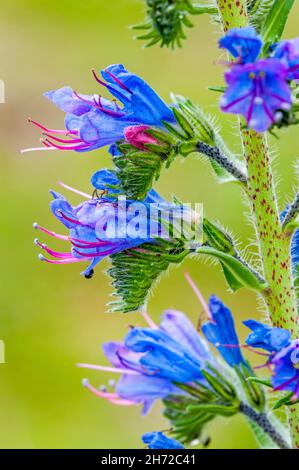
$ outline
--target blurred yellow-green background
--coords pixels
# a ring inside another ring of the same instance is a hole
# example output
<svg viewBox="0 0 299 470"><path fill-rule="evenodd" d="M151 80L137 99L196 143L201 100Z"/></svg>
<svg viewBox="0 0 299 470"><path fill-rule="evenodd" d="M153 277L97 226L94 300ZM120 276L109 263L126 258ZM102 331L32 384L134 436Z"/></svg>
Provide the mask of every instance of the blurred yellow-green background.
<svg viewBox="0 0 299 470"><path fill-rule="evenodd" d="M140 439L142 433L167 427L158 404L147 417L141 417L139 408L116 407L93 396L80 385L87 372L76 368L76 362L106 363L101 351L101 344L111 339L121 339L130 324L142 324L139 314L106 314L105 307L110 293L107 276L102 272L109 266L106 261L99 266L93 279L88 281L80 277L80 265L56 266L39 263L33 241L32 221L54 230L61 229L49 212L49 189L59 189L58 180L90 192L89 176L98 168L112 166L106 149L84 154L65 152L39 152L21 155L19 149L38 145L39 131L27 123L28 115L54 128L63 125L63 114L42 96L43 91L68 85L81 92L97 92L98 88L90 73L91 68L101 68L111 63L124 63L128 69L141 75L167 100L170 91L189 96L208 110L217 113L216 95L207 90L207 86L221 84L222 67L219 63L220 55L216 45L219 32L204 16L195 19L196 28L190 30L184 49L173 52L157 48L144 50L141 43L132 39L133 33L127 27L142 20L144 5L141 0L12 0L1 5L0 28L0 77L6 86L6 103L0 105L1 205L1 302L0 335L6 346L6 363L0 365L0 448L137 448L142 446ZM184 161L177 161L168 172L164 172L157 186L163 196L169 197L174 193L185 202L203 202L206 214L230 227L245 246L252 242L252 229L244 219L244 208L238 187L216 185L208 166L194 156ZM207 297L215 291L233 310L238 328L244 339L245 331L241 324L243 319L258 315L255 297L245 291L232 295L228 292L222 275L217 268L189 259L160 282L149 302L149 311L156 320L165 308L173 307L185 311L196 322L201 308L182 275L187 269ZM285 204L295 181L294 163L298 155L298 131L293 129L272 144L281 151L274 164L279 180L280 204ZM207 430L212 436L211 447L226 448L254 447L255 443L245 422L238 418L229 421L217 420ZM233 148L239 152L234 120L226 117L223 121L225 135ZM299 5L297 1L285 34L291 37L298 35ZM106 384L111 377L104 373L87 373L94 385ZM79 197L70 195L72 202L79 202Z"/></svg>

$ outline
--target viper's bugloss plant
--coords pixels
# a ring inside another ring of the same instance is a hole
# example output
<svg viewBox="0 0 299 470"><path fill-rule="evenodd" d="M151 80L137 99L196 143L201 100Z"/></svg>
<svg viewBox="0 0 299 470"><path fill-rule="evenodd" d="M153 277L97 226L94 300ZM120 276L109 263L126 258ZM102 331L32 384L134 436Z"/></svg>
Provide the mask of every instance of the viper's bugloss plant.
<svg viewBox="0 0 299 470"><path fill-rule="evenodd" d="M197 439L202 443L205 426L218 416L230 417L239 413L247 418L260 447L299 448L299 326L298 305L299 265L299 192L285 208L279 209L266 131L280 138L280 129L299 124L299 39L281 39L294 0L241 0L196 4L189 0L147 0L147 22L136 27L146 32L141 37L148 45L180 46L185 38L185 27L191 26L190 16L200 13L211 13L215 24L222 26L221 51L227 55L224 85L209 87L221 94L220 111L237 116L244 158L235 155L225 142L215 119L190 100L178 95L172 95L172 104L166 104L146 82L120 65L112 65L93 76L114 98L110 100L99 95L83 95L67 87L45 93L46 97L65 112L65 130L52 130L32 120L43 132L43 150L73 150L81 153L109 146L113 170L98 170L91 178L92 189L90 194L62 185L81 195L85 201L75 207L63 196L53 191L52 211L68 231L61 236L35 223L34 227L69 244L69 252L56 252L38 240L34 242L51 257L39 256L52 265L88 261L84 276L90 278L96 265L106 256L112 265L108 270L116 299L109 304L111 310L125 312L140 311L147 322L147 327L133 326L122 341L105 343L103 348L110 365L78 364L82 367L118 374L120 378L108 387L95 388L85 378L84 385L97 396L117 405L142 405L143 413L147 413L155 401L162 400L164 407L164 414L170 425L169 432L177 441L158 432L144 434L142 440L151 449L179 449ZM263 302L266 321L247 320L244 325L251 330L244 344L240 344L231 312L215 295L207 303L190 276L185 276L202 304L204 319L197 330L184 313L173 310L165 311L158 326L146 312L147 300L156 282L169 266L183 261L187 255L193 255L194 260L205 258L216 260L232 293L242 288L252 290ZM246 253L238 248L233 235L218 223L174 199L172 203L165 200L152 188L161 173L179 158L188 158L190 154L203 156L209 162L217 181L221 183L235 182L250 205L258 249L258 264L248 263ZM264 358L257 375L244 352L257 353ZM156 205L159 215L152 218L150 207ZM155 237L149 230L153 221L156 225Z"/></svg>

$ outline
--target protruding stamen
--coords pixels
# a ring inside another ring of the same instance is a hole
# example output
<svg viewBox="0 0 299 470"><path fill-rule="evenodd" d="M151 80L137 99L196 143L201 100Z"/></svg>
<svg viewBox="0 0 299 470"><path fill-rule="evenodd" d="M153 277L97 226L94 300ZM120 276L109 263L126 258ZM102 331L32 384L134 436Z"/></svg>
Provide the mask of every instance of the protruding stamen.
<svg viewBox="0 0 299 470"><path fill-rule="evenodd" d="M95 396L107 399L109 401L114 404L126 406L135 405L136 403L132 401L120 398L116 393L112 393L102 392L98 390L90 384L88 379L83 379L82 383L85 388L92 392Z"/></svg>
<svg viewBox="0 0 299 470"><path fill-rule="evenodd" d="M54 129L50 129L42 125L36 121L35 121L30 118L28 118L28 122L32 123L43 131L51 133L60 134L77 134L77 131L60 130Z"/></svg>
<svg viewBox="0 0 299 470"><path fill-rule="evenodd" d="M116 76L106 69L105 68L105 72L120 86L129 93L132 94L132 91L119 80Z"/></svg>
<svg viewBox="0 0 299 470"><path fill-rule="evenodd" d="M56 212L62 217L69 222L73 223L77 225L83 225L82 223L75 219L73 219L64 214L61 209L58 209Z"/></svg>
<svg viewBox="0 0 299 470"><path fill-rule="evenodd" d="M38 246L44 250L49 254L55 258L63 259L67 259L71 256L72 256L70 252L58 252L51 249L46 246L48 245L38 242L40 241L36 238L34 241L34 243L37 247Z"/></svg>
<svg viewBox="0 0 299 470"><path fill-rule="evenodd" d="M153 321L148 313L147 313L145 305L140 312L142 316L148 325L151 329L158 329L158 328L157 324Z"/></svg>
<svg viewBox="0 0 299 470"><path fill-rule="evenodd" d="M50 264L65 264L74 263L82 261L79 257L79 259L74 257L69 258L52 260L45 257L41 254L39 254L38 257L40 260L46 262Z"/></svg>
<svg viewBox="0 0 299 470"><path fill-rule="evenodd" d="M90 369L93 370L97 370L115 373L117 373L129 375L140 375L137 371L130 369L113 367L97 365L84 363L79 363L78 362L77 367Z"/></svg>
<svg viewBox="0 0 299 470"><path fill-rule="evenodd" d="M66 145L65 146L59 145L54 142L53 142L47 138L43 140L42 139L42 143L47 146L53 147L58 150L80 150L87 149L89 148L89 144L86 143L82 144L83 143L78 144Z"/></svg>
<svg viewBox="0 0 299 470"><path fill-rule="evenodd" d="M29 148L20 150L20 153L25 153L35 151L40 151L57 150L53 147L45 146L46 147L41 147Z"/></svg>
<svg viewBox="0 0 299 470"><path fill-rule="evenodd" d="M206 314L207 318L213 321L213 319L208 306L204 298L204 297L199 289L192 279L188 272L185 272L184 275L185 278L193 291L198 299L203 309Z"/></svg>
<svg viewBox="0 0 299 470"><path fill-rule="evenodd" d="M49 235L58 239L64 240L65 241L69 241L70 239L70 237L58 234L45 228L41 226L35 222L34 224L33 222L33 228L36 229L40 230L45 233Z"/></svg>
<svg viewBox="0 0 299 470"><path fill-rule="evenodd" d="M62 143L71 144L77 143L81 143L83 142L82 139L78 138L74 139L62 139L52 135L49 133L44 132L43 135L52 139L58 142Z"/></svg>
<svg viewBox="0 0 299 470"><path fill-rule="evenodd" d="M86 193L76 189L60 181L57 183L62 187L71 191L88 199L92 199L92 196Z"/></svg>
<svg viewBox="0 0 299 470"><path fill-rule="evenodd" d="M74 252L78 254L80 256L84 258L89 258L87 259L94 258L95 258L99 256L109 256L111 254L111 250L103 251L99 253L98 252L94 253L83 253L78 250L74 248Z"/></svg>

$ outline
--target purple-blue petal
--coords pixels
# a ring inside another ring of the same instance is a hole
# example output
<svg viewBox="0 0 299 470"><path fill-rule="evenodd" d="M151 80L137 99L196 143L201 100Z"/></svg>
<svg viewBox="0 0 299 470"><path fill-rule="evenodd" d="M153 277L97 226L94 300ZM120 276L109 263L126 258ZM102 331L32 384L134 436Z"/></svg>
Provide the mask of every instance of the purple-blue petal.
<svg viewBox="0 0 299 470"><path fill-rule="evenodd" d="M152 433L147 433L142 436L142 441L147 445L149 449L184 449L184 445L183 447L177 440L170 438L166 437L163 433L159 432L150 432Z"/></svg>
<svg viewBox="0 0 299 470"><path fill-rule="evenodd" d="M283 348L289 345L291 340L291 334L288 330L281 328L276 327L272 327L263 324L255 320L248 320L243 322L245 326L252 330L252 333L250 333L246 340L246 344L252 347L264 349L270 353L279 351Z"/></svg>
<svg viewBox="0 0 299 470"><path fill-rule="evenodd" d="M224 37L219 40L219 47L227 49L234 58L239 58L242 64L253 62L257 59L261 51L263 44L261 37L257 34L255 30L252 26L241 28L234 28L228 31Z"/></svg>
<svg viewBox="0 0 299 470"><path fill-rule="evenodd" d="M209 307L212 317L212 321L206 322L202 327L202 331L208 341L212 343L218 350L226 362L232 367L242 365L240 364L246 365L245 359L243 357L240 349L232 315L229 309L214 295L209 298Z"/></svg>

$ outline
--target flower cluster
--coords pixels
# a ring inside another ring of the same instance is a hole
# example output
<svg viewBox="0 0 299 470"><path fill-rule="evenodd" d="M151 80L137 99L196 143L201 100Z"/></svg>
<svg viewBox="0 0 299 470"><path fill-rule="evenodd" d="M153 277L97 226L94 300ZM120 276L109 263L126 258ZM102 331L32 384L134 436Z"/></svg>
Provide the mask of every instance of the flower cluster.
<svg viewBox="0 0 299 470"><path fill-rule="evenodd" d="M36 239L34 243L53 258L47 258L40 253L39 258L43 261L54 264L66 264L89 260L89 264L83 273L88 278L92 276L94 267L105 257L131 249L139 247L146 243L155 244L160 237L167 239L171 244L172 239L167 228L170 214L174 224L176 217L181 221L183 216L187 217L192 216L191 211L187 216L188 207L173 204L166 201L153 189L149 191L143 202L137 202L119 197L119 182L114 172L106 169L98 170L92 177L91 182L94 188L94 195L91 196L68 186L66 188L74 191L83 196L86 200L77 206L72 206L65 197L56 192L52 191L53 200L50 205L53 214L69 231L69 235L62 235L51 231L35 223L33 227L57 239L71 242L71 252L58 252L51 249L45 244ZM144 208L144 214L140 212ZM139 210L139 216L135 215Z"/></svg>
<svg viewBox="0 0 299 470"><path fill-rule="evenodd" d="M275 391L286 391L291 392L291 401L295 401L299 399L299 339L291 340L291 335L289 331L281 328L276 327L272 328L257 321L251 320L244 322L246 326L252 330L246 341L247 345L254 348L259 348L267 351L268 355L267 365L271 372L271 383Z"/></svg>
<svg viewBox="0 0 299 470"><path fill-rule="evenodd" d="M202 424L212 419L218 414L230 416L238 412L240 403L234 384L235 382L254 374L248 363L242 355L231 312L214 294L205 307L208 318L202 326L202 335L198 332L184 313L174 310L166 310L162 316L160 325L156 325L146 312L141 312L148 325L146 328L132 327L122 342L110 342L103 345L104 354L112 365L106 366L82 363L77 366L89 369L111 372L122 375L117 382L108 382L114 388L110 391L104 386L97 388L90 384L88 379L83 379L83 385L97 396L105 399L114 404L126 406L142 404L143 414L147 413L155 401L162 399L171 410L173 400L176 407L180 402L186 413L188 404L208 406L209 413L204 410L200 418L198 434L194 433L187 438L175 433L184 443L193 440L201 431ZM145 443L163 445L172 445L168 441L164 442L160 434L153 433L143 438ZM208 346L210 342L218 351L218 355Z"/></svg>
<svg viewBox="0 0 299 470"><path fill-rule="evenodd" d="M292 81L299 79L299 39L295 39L278 43L271 48L271 53L266 58L260 57L264 42L251 26L244 28L232 29L219 41L220 47L226 49L236 60L231 65L225 76L227 88L220 102L221 110L224 112L243 115L246 120L248 127L258 132L263 132L282 121L286 113L290 112L293 103L292 88Z"/></svg>
<svg viewBox="0 0 299 470"><path fill-rule="evenodd" d="M103 351L113 367L97 366L86 364L80 364L81 367L110 371L122 374L116 385L114 392L98 391L85 380L84 385L97 395L114 403L124 405L143 404L143 413L147 413L155 400L165 398L171 395L181 394L179 384L208 384L202 371L208 371L210 365L221 372L222 365L207 344L206 339L215 346L226 363L233 368L249 367L240 350L231 312L216 296L211 296L209 303L209 313L211 317L202 327L204 337L200 336L190 321L184 313L174 310L167 310L163 315L159 326L153 323L148 315L144 314L148 324L147 328L134 327L128 333L123 342L111 342L104 344Z"/></svg>
<svg viewBox="0 0 299 470"><path fill-rule="evenodd" d="M45 96L57 106L66 113L65 120L65 130L51 130L35 121L30 121L43 131L43 143L45 147L25 150L74 150L80 152L85 152L109 145L113 153L115 149L114 144L121 139L128 137L129 142L134 134L134 127L138 128L135 132L140 133L139 125L162 127L162 122L175 123L173 112L147 83L138 76L127 71L123 65L117 64L109 66L101 71L102 78L98 77L97 73L93 71L94 78L112 94L115 99L109 101L98 94L94 95L79 94L71 88L67 86L57 90L46 92Z"/></svg>

